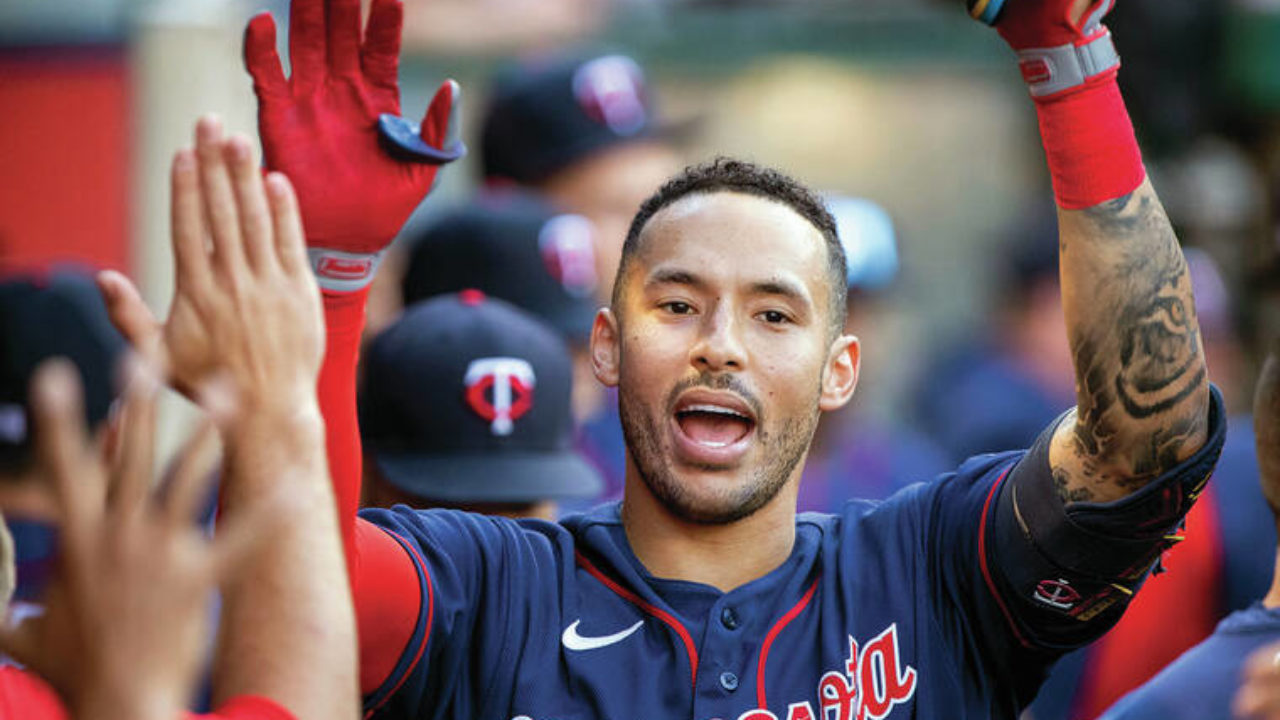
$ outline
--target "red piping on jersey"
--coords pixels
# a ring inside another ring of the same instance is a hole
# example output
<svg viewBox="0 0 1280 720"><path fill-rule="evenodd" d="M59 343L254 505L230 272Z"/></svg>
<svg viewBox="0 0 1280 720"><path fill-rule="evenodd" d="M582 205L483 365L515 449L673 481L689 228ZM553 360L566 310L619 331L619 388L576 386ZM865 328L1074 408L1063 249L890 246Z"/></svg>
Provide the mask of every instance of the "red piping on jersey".
<svg viewBox="0 0 1280 720"><path fill-rule="evenodd" d="M806 608L815 593L820 578L816 578L801 600L777 621L768 632L762 646L757 673L757 691L758 709L767 709L765 682L765 674L767 658L772 644L780 632Z"/></svg>
<svg viewBox="0 0 1280 720"><path fill-rule="evenodd" d="M411 556L413 561L421 570L425 577L427 590L427 615L425 632L413 659L394 686L377 705L367 710L364 716L366 720L387 703L398 691L411 675L416 665L420 662L427 647L433 625L434 603L434 597L433 586L427 566L414 545L404 540L397 534L383 528L385 532L398 542Z"/></svg>
<svg viewBox="0 0 1280 720"><path fill-rule="evenodd" d="M1033 647L1022 635L995 584L993 580L988 566L986 550L986 527L992 500L997 490L1002 486L1012 466L1003 472L993 485L984 504L979 531L978 542L979 561L982 574L987 586L1008 623L1013 635L1022 646L1029 649Z"/></svg>
<svg viewBox="0 0 1280 720"><path fill-rule="evenodd" d="M579 552L575 552L576 559L587 571L614 592L649 614L659 619L673 629L681 639L687 652L691 668L692 683L696 691L696 684L698 660L697 651L690 633L674 616L654 606L615 582L598 569Z"/></svg>

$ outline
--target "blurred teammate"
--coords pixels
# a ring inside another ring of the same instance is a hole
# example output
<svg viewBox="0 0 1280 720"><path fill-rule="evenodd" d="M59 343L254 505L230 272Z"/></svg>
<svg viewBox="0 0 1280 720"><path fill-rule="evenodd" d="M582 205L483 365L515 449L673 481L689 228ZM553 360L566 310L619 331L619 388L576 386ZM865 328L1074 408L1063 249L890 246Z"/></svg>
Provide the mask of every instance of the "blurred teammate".
<svg viewBox="0 0 1280 720"><path fill-rule="evenodd" d="M15 614L24 616L30 603L44 593L44 584L53 568L54 536L52 525L56 515L48 497L46 484L36 470L32 441L31 380L38 365L49 358L62 357L70 361L77 372L84 395L85 422L95 435L103 431L110 406L116 395L118 363L125 343L110 322L101 298L90 277L71 270L42 277L16 277L0 282L0 485L0 499L8 511L7 520L17 542L17 564L20 581L15 594Z"/></svg>
<svg viewBox="0 0 1280 720"><path fill-rule="evenodd" d="M43 277L12 277L0 283L0 507L4 508L7 530L14 538L7 563L13 564L18 582L3 597L12 623L38 615L57 563L57 504L51 500L47 476L37 464L34 441L34 410L30 402L37 366L54 357L62 357L75 369L82 394L83 422L94 436L104 433L109 410L116 396L118 363L125 343L109 321L102 299L89 276L66 270ZM9 657L0 656L0 687L9 710L0 707L0 717L15 717L19 707L26 707L35 719L62 712L51 690L36 676L20 671Z"/></svg>
<svg viewBox="0 0 1280 720"><path fill-rule="evenodd" d="M484 176L491 185L515 184L539 191L562 209L588 217L595 227L597 278L596 297L601 304L608 303L627 229L641 202L681 168L680 157L670 142L670 128L661 125L641 66L625 55L578 56L549 57L513 65L497 75L482 117L481 163Z"/></svg>
<svg viewBox="0 0 1280 720"><path fill-rule="evenodd" d="M531 312L558 329L569 348L573 364L572 406L576 448L601 472L605 488L593 498L570 505L581 509L603 500L621 498L624 471L624 444L617 420L615 399L603 392L593 375L588 340L597 305L595 294L600 284L595 256L598 232L584 216L562 212L534 193L510 188L487 191L462 208L447 211L417 235L409 249L402 285L405 306L436 294L474 288Z"/></svg>
<svg viewBox="0 0 1280 720"><path fill-rule="evenodd" d="M1280 718L1280 678L1277 669L1278 648L1270 648L1255 652L1280 640L1280 565L1267 594L1248 608L1228 615L1209 638L1189 651L1145 685L1126 696L1101 717L1105 720L1136 720L1147 718L1166 720L1226 720L1230 718ZM1280 524L1280 341L1274 341L1256 387L1253 416L1260 481L1265 501ZM1236 694L1240 682L1246 675L1257 683Z"/></svg>
<svg viewBox="0 0 1280 720"><path fill-rule="evenodd" d="M340 502L361 626L361 673L368 711L398 717L527 718L644 716L811 720L820 717L1012 717L1033 697L1044 670L1064 649L1090 641L1117 619L1205 482L1223 440L1222 403L1207 381L1184 260L1145 173L1114 79L1118 61L1100 20L1112 3L1008 3L997 29L1020 55L1039 116L1059 208L1064 302L1080 391L1076 406L1048 428L1029 451L980 456L931 484L913 486L882 504L852 502L837 516L795 515L798 480L818 416L847 404L857 381L858 340L843 334L845 264L833 221L815 194L776 172L728 159L688 169L651 196L631 223L609 308L595 318L591 351L598 379L618 388L628 454L626 502L556 524L443 511L375 510L359 521ZM259 99L268 165L294 173L330 330L321 387L337 493L351 499L359 487L359 448L348 402L366 278L355 265L385 247L432 181L440 161L448 86L408 145L420 162L398 163L379 153L379 113L399 113L393 78L400 5L375 0L362 48L357 1L294 1L292 79L283 76L267 16L251 22L245 49ZM399 214L372 212L371 206L404 208Z"/></svg>
<svg viewBox="0 0 1280 720"><path fill-rule="evenodd" d="M837 512L849 498L882 499L911 483L933 477L954 466L934 442L895 417L885 417L864 405L825 415L817 430L800 486L797 508L802 511ZM867 199L829 195L826 202L833 215L846 257L847 302L845 332L886 342L889 334L886 298L898 274L898 244L892 219L884 209ZM869 371L873 377L892 372L888 364L901 362L900 347L890 345L871 357L860 356L861 371Z"/></svg>
<svg viewBox="0 0 1280 720"><path fill-rule="evenodd" d="M511 517L535 517L550 520L557 516L557 501L568 499L588 500L598 497L601 487L599 475L572 450L571 386L573 381L570 356L559 336L536 318L475 289L441 295L411 304L402 316L373 340L363 364L364 381L360 399L360 426L365 455L364 506L389 508L402 503L417 508L446 507Z"/></svg>

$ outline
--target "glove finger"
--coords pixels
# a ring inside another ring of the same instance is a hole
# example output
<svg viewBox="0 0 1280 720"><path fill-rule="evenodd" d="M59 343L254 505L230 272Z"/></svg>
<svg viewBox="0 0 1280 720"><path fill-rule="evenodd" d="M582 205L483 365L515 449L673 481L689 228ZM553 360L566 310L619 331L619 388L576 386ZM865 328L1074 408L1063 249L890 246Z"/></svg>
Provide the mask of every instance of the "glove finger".
<svg viewBox="0 0 1280 720"><path fill-rule="evenodd" d="M359 71L360 24L360 9L359 0L329 0L326 19L328 60L330 71L335 75L353 75Z"/></svg>
<svg viewBox="0 0 1280 720"><path fill-rule="evenodd" d="M291 0L290 7L289 50L291 65L291 79L295 88L307 89L315 87L322 81L325 70L325 15L324 0Z"/></svg>
<svg viewBox="0 0 1280 720"><path fill-rule="evenodd" d="M283 73L281 62L276 49L276 29L274 20L270 13L264 12L253 17L246 28L244 39L244 61L253 81L254 91L260 99L268 95L281 95L288 89Z"/></svg>
<svg viewBox="0 0 1280 720"><path fill-rule="evenodd" d="M1110 11L1114 6L1116 0L1101 0L1083 14L1084 20L1082 25L1082 29L1085 34L1090 34L1100 25L1103 19Z"/></svg>
<svg viewBox="0 0 1280 720"><path fill-rule="evenodd" d="M371 84L381 88L392 89L396 87L398 79L398 65L403 17L403 6L401 0L373 0L360 59L364 74Z"/></svg>
<svg viewBox="0 0 1280 720"><path fill-rule="evenodd" d="M461 89L456 81L449 79L441 85L428 108L421 124L420 137L429 146L447 151L459 142L460 128Z"/></svg>

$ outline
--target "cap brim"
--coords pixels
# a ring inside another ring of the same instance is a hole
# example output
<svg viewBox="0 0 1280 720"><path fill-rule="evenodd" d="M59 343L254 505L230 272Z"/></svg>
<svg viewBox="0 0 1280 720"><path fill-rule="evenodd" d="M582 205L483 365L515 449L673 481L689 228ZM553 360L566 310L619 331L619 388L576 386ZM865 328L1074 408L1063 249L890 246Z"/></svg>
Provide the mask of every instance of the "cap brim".
<svg viewBox="0 0 1280 720"><path fill-rule="evenodd" d="M677 121L659 120L633 135L616 135L606 131L584 136L577 142L570 145L554 148L539 161L534 162L522 182L537 183L568 167L593 156L618 147L643 143L669 143L677 146L687 142L700 131L704 123L700 116Z"/></svg>
<svg viewBox="0 0 1280 720"><path fill-rule="evenodd" d="M476 502L519 502L598 497L603 490L603 482L598 472L581 457L571 451L541 453L493 453L486 455L431 455L375 454L376 465L385 479L400 490L423 498L457 503Z"/></svg>

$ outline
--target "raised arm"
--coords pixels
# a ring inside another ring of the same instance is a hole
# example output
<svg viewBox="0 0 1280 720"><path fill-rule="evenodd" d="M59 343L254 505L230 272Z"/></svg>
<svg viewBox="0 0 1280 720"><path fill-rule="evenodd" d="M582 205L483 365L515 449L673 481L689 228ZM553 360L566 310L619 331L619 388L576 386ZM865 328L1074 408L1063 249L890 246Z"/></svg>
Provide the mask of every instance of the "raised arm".
<svg viewBox="0 0 1280 720"><path fill-rule="evenodd" d="M263 178L247 138L224 139L217 119L205 118L197 125L196 150L176 153L172 178L172 227L176 274L174 300L165 324L156 324L126 279L107 273L100 279L113 318L130 341L160 357L178 385L199 401L226 398L212 405L223 420L225 464L221 486L222 518L231 518L286 492L290 501L278 508L271 538L224 586L222 631L215 671L215 690L219 700L246 693L272 698L302 718L348 718L357 713L355 636L346 570L323 449L323 430L315 395L322 340L319 292L308 268L296 201L288 181L278 173Z"/></svg>
<svg viewBox="0 0 1280 720"><path fill-rule="evenodd" d="M245 60L259 104L259 131L267 168L287 174L296 189L312 267L323 294L328 339L319 387L321 407L327 425L327 444L344 539L351 560L362 467L356 405L356 367L367 294L383 252L431 188L441 166L460 157L465 149L457 139L459 88L452 80L442 84L418 127L399 117L398 66L403 10L400 0L373 0L362 40L359 0L294 0L290 5L289 49L292 73L286 80L276 51L275 22L268 12L253 17L245 33Z"/></svg>
<svg viewBox="0 0 1280 720"><path fill-rule="evenodd" d="M1022 73L1034 98L1059 211L1061 282L1066 323L1076 371L1077 407L1057 428L1048 456L1057 492L1064 502L1106 502L1125 497L1169 471L1200 448L1207 438L1210 394L1187 266L1171 226L1145 173L1133 130L1115 79L1119 61L1108 30L1100 23L1116 0L993 0L970 5L988 13L1004 5L1000 17L986 17L1018 54Z"/></svg>
<svg viewBox="0 0 1280 720"><path fill-rule="evenodd" d="M384 531L356 519L363 466L357 416L356 377L367 295L382 253L433 186L440 168L464 154L458 136L459 87L452 80L441 84L419 127L399 117L398 66L403 9L399 0L373 0L362 40L359 0L294 0L290 6L290 50L292 75L285 79L276 50L274 21L268 13L255 16L245 32L245 59L259 103L259 131L268 168L285 173L296 186L311 266L322 291L327 342L318 387L328 458L355 600L360 639L360 686L371 694L389 680L413 634L424 599L415 566L400 545Z"/></svg>
<svg viewBox="0 0 1280 720"><path fill-rule="evenodd" d="M1077 377L1077 408L1056 432L1050 454L1056 484L1063 501L1103 502L1119 499L1141 488L1190 456L1204 444L1208 430L1209 386L1187 266L1171 226L1148 179L1133 192L1084 210L1060 210L1062 293Z"/></svg>

